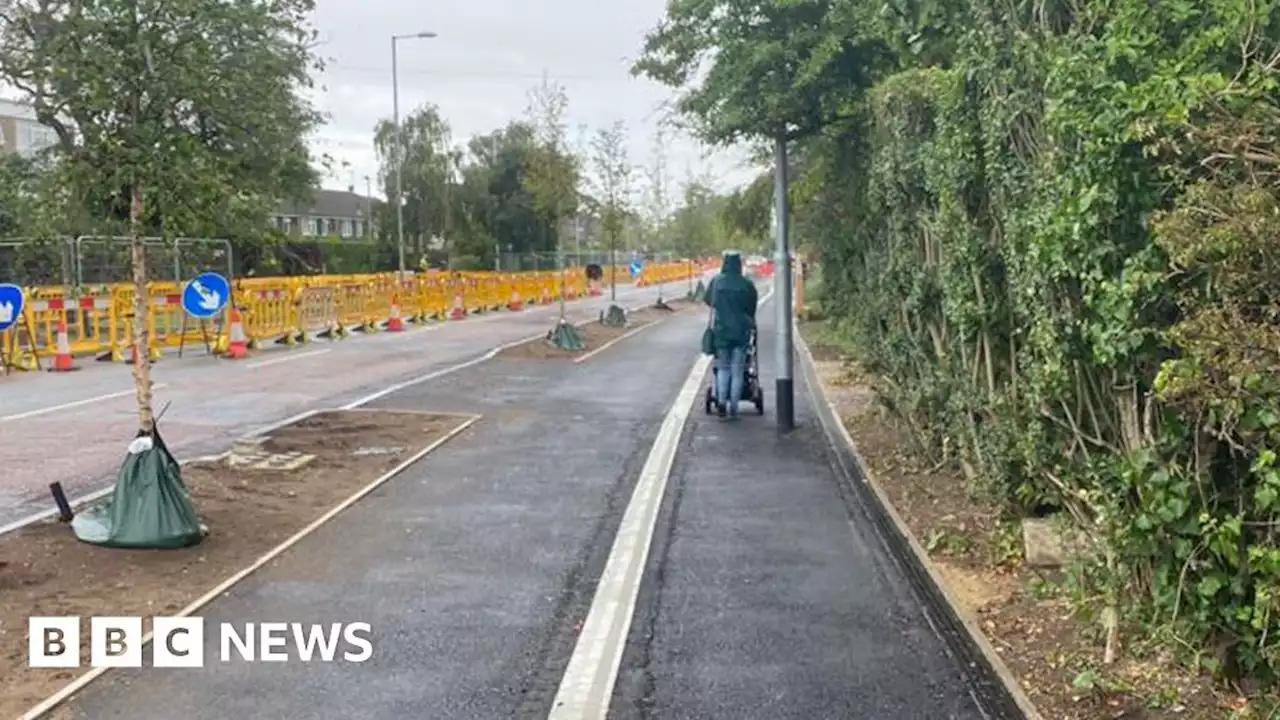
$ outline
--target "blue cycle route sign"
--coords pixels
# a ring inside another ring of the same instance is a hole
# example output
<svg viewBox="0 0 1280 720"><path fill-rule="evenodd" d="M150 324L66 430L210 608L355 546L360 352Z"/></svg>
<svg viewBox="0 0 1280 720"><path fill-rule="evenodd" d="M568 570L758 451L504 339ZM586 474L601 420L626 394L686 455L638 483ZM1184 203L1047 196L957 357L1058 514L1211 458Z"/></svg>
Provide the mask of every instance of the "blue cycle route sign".
<svg viewBox="0 0 1280 720"><path fill-rule="evenodd" d="M201 319L207 319L216 316L227 305L230 294L229 282L222 276L213 272L206 272L198 275L186 284L181 299L184 310L192 316Z"/></svg>
<svg viewBox="0 0 1280 720"><path fill-rule="evenodd" d="M632 261L629 266L629 271L632 277L638 276L643 268L643 260L638 259Z"/></svg>
<svg viewBox="0 0 1280 720"><path fill-rule="evenodd" d="M25 302L24 292L21 287L11 284L0 284L0 332L7 331L19 322Z"/></svg>

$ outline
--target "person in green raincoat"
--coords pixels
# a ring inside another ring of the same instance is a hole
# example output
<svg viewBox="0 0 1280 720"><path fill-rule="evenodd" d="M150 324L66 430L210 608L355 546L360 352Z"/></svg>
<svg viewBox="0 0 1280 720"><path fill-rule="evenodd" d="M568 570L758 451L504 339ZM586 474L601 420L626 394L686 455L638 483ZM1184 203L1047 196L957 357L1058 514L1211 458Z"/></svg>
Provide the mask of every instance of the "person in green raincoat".
<svg viewBox="0 0 1280 720"><path fill-rule="evenodd" d="M745 377L746 352L754 326L759 295L754 283L744 276L741 254L735 251L726 251L723 255L721 271L712 279L705 295L705 301L713 313L711 326L715 349L717 397L719 416L737 419Z"/></svg>

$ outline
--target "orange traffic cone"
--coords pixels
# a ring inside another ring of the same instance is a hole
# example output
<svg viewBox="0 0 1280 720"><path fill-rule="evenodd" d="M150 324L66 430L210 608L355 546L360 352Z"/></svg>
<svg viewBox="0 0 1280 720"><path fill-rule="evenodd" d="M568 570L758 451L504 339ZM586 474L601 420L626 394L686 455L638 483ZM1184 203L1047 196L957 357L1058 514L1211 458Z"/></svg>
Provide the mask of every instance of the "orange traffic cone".
<svg viewBox="0 0 1280 720"><path fill-rule="evenodd" d="M519 311L523 309L523 304L517 289L513 287L510 299L508 305L508 310L513 311Z"/></svg>
<svg viewBox="0 0 1280 720"><path fill-rule="evenodd" d="M240 313L236 307L228 307L228 314L230 326L229 331L229 341L227 349L223 356L227 359L243 359L248 357L247 346L247 341Z"/></svg>
<svg viewBox="0 0 1280 720"><path fill-rule="evenodd" d="M462 292L459 291L455 293L453 307L450 314L450 318L454 320L464 319L467 315L464 303Z"/></svg>
<svg viewBox="0 0 1280 720"><path fill-rule="evenodd" d="M400 332L404 330L404 326L401 317L398 295L393 295L391 302L390 315L385 328L388 332Z"/></svg>
<svg viewBox="0 0 1280 720"><path fill-rule="evenodd" d="M547 286L544 285L542 289L541 298L542 304L550 304L551 300L551 295Z"/></svg>
<svg viewBox="0 0 1280 720"><path fill-rule="evenodd" d="M57 327L55 353L50 371L57 372L67 372L77 370L74 366L69 342L67 325L64 318L60 318Z"/></svg>

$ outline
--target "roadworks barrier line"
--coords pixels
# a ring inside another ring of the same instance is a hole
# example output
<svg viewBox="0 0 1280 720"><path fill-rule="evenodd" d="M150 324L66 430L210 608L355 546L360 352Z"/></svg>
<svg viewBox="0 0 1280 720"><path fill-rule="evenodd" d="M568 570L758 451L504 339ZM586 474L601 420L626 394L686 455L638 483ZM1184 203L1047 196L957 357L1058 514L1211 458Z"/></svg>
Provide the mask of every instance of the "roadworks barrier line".
<svg viewBox="0 0 1280 720"><path fill-rule="evenodd" d="M399 277L397 273L246 278L234 279L229 307L238 309L248 349L299 345L318 339L341 339L355 333L383 332L395 314L401 322L419 323L518 310L529 304L543 304L592 296L586 273L577 268L570 271L490 272L422 272ZM49 369L61 339L73 358L92 357L104 362L129 363L135 358L134 331L138 323L144 324L147 340L146 356L153 362L165 358L167 350L203 347L215 355L228 352L230 328L228 309L208 321L189 317L182 308L183 282L151 282L147 287L146 317L136 318L134 285L122 283L86 287L42 286L23 288L26 301L18 322L0 334L0 375ZM639 286L678 281L703 273L710 260L648 264L633 282Z"/></svg>

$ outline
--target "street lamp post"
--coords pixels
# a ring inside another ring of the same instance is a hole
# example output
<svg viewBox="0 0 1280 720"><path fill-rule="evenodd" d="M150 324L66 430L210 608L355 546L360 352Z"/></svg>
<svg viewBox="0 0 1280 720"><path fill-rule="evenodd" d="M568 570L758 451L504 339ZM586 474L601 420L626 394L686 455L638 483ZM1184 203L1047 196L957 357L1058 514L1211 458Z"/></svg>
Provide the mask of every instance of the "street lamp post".
<svg viewBox="0 0 1280 720"><path fill-rule="evenodd" d="M402 280L406 271L404 242L402 188L402 169L403 141L399 116L398 89L397 42L404 39L433 38L437 36L435 32L422 32L411 34L391 36L393 87L393 122L395 134L395 143L396 207L397 229L398 266L400 276Z"/></svg>
<svg viewBox="0 0 1280 720"><path fill-rule="evenodd" d="M775 199L775 250L774 279L777 329L776 354L775 403L778 427L783 433L795 429L793 371L793 352L791 274L789 242L789 216L787 146L784 137L775 140L775 166L774 171Z"/></svg>
<svg viewBox="0 0 1280 720"><path fill-rule="evenodd" d="M365 174L364 178L366 182L366 216L365 221L364 234L366 241L372 241L372 225L373 221L372 206L372 200L371 177Z"/></svg>

